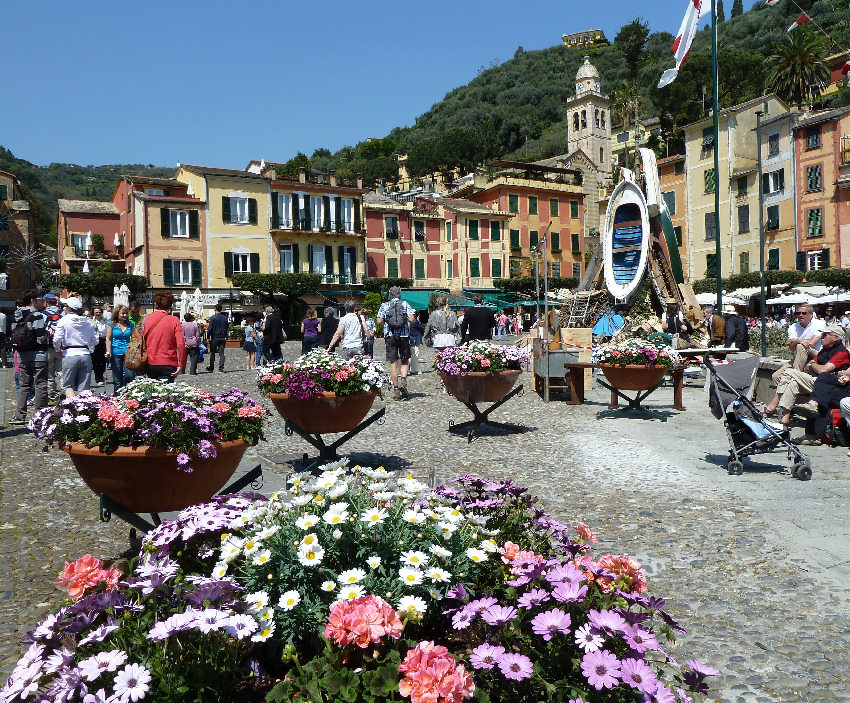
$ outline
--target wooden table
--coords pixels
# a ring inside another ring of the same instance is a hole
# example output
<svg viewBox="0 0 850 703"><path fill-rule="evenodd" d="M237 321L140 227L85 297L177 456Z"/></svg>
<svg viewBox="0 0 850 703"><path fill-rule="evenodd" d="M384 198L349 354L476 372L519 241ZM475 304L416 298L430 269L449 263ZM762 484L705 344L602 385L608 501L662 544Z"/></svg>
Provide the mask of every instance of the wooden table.
<svg viewBox="0 0 850 703"><path fill-rule="evenodd" d="M566 363L564 366L570 370L569 379L569 384L571 392L571 397L567 404L574 405L580 405L584 403L585 395L584 370L589 368L593 369L600 368L600 364L587 362ZM671 375L673 382L673 409L679 411L685 411L686 409L683 404L684 371L687 364L676 364L671 370ZM619 409L619 399L616 391L612 390L608 409Z"/></svg>

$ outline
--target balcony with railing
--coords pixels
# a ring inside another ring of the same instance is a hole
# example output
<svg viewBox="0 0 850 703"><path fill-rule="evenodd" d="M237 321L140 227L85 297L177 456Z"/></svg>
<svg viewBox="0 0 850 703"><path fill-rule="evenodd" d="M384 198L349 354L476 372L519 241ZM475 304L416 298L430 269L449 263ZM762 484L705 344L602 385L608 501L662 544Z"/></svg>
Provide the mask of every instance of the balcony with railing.
<svg viewBox="0 0 850 703"><path fill-rule="evenodd" d="M323 221L318 223L314 222L311 218L279 218L277 221L272 223L272 229L277 231L296 232L316 232L355 235L364 233L364 229L361 225L361 232L356 232L354 228L354 223L350 220L344 220L340 222L333 222L328 225Z"/></svg>
<svg viewBox="0 0 850 703"><path fill-rule="evenodd" d="M361 285L364 277L362 274L329 274L325 273L311 272L312 273L318 273L321 277L321 283L325 285Z"/></svg>

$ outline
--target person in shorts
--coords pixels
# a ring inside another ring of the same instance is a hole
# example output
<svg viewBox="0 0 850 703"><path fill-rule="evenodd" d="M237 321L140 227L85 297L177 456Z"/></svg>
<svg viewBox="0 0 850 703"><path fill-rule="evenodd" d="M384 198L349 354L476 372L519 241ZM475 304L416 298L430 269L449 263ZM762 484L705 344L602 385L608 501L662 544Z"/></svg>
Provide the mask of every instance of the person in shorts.
<svg viewBox="0 0 850 703"><path fill-rule="evenodd" d="M364 354L364 340L368 335L368 331L362 319L356 312L356 304L352 299L345 302L346 314L340 319L339 324L328 346L329 351L341 338L341 344L337 353L345 360Z"/></svg>
<svg viewBox="0 0 850 703"><path fill-rule="evenodd" d="M408 367L411 351L409 339L410 329L410 324L414 319L415 311L407 302L400 299L401 291L398 286L389 287L389 300L381 305L376 318L376 324L384 323L384 334L387 360L390 364L393 387L393 399L408 398L407 383Z"/></svg>

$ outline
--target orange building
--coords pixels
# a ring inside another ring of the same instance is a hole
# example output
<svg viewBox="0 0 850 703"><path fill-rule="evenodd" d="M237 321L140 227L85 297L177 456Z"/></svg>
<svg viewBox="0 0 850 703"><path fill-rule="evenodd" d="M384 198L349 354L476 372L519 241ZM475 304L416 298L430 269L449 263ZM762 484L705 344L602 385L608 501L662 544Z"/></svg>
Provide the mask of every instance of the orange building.
<svg viewBox="0 0 850 703"><path fill-rule="evenodd" d="M687 187L687 173L685 167L685 154L680 154L658 160L658 168L660 188L673 224L680 255L682 262L687 262L687 222L686 209Z"/></svg>

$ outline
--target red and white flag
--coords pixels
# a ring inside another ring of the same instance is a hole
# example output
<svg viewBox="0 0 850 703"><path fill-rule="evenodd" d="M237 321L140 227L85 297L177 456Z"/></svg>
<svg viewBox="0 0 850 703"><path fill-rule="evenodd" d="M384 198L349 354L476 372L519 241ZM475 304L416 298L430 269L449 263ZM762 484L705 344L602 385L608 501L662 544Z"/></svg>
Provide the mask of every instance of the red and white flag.
<svg viewBox="0 0 850 703"><path fill-rule="evenodd" d="M785 35L786 35L799 26L809 21L810 18L804 13L803 14L786 30Z"/></svg>
<svg viewBox="0 0 850 703"><path fill-rule="evenodd" d="M657 88L662 88L673 82L677 76L680 69L687 56L696 33L697 26L700 18L710 11L711 0L688 0L688 6L681 26L672 47L676 62L676 66L663 72Z"/></svg>
<svg viewBox="0 0 850 703"><path fill-rule="evenodd" d="M781 0L765 0L766 4L769 6L773 6L777 4Z"/></svg>
<svg viewBox="0 0 850 703"><path fill-rule="evenodd" d="M849 71L850 73L850 61L847 61L843 66L841 70L841 74L846 76Z"/></svg>

